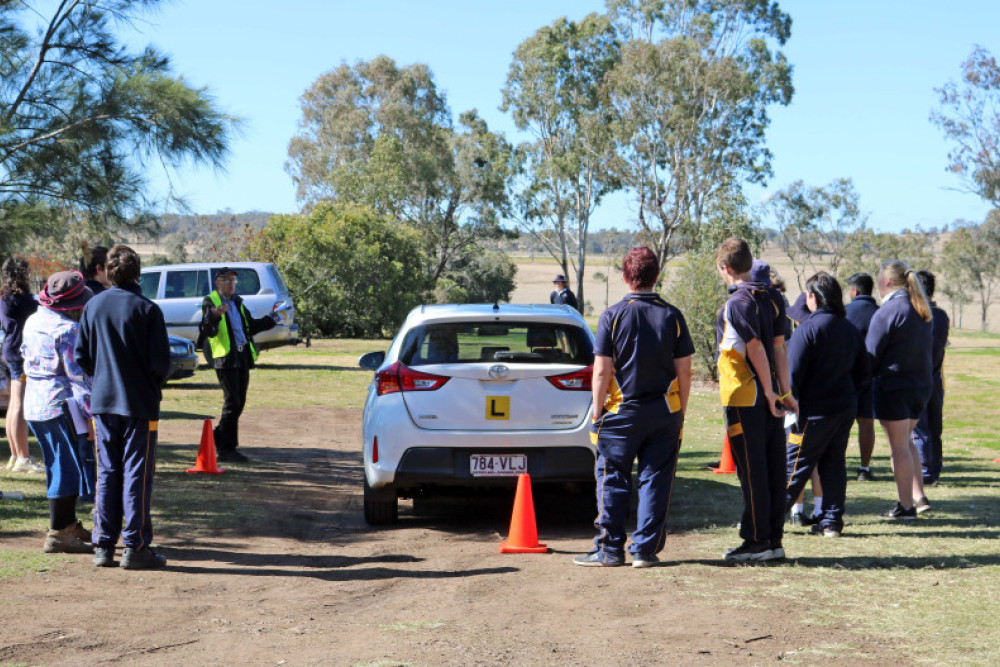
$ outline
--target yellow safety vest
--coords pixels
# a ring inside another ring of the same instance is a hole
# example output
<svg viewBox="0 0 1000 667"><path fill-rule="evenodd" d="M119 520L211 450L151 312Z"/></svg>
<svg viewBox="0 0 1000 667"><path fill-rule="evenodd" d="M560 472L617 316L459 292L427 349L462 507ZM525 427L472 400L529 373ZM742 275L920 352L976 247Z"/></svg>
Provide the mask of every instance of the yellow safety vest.
<svg viewBox="0 0 1000 667"><path fill-rule="evenodd" d="M230 342L227 319L224 313L219 324L217 334L209 338L210 348L213 359L221 359L228 355L230 350ZM242 318L244 329L250 349L253 361L256 362L258 355L249 334L249 325L244 309L240 303L239 309L239 313ZM221 297L217 291L213 291L209 297L214 306L218 307L222 305Z"/></svg>

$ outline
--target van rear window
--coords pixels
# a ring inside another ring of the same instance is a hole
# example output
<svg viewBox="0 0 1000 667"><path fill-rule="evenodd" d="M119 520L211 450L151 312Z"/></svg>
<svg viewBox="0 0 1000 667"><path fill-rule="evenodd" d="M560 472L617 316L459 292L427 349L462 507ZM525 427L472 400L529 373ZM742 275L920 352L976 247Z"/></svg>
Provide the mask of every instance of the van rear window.
<svg viewBox="0 0 1000 667"><path fill-rule="evenodd" d="M409 366L450 363L518 363L590 365L593 361L593 350L590 338L584 330L572 324L508 322L490 321L430 324L417 327L408 333L402 344L400 360Z"/></svg>

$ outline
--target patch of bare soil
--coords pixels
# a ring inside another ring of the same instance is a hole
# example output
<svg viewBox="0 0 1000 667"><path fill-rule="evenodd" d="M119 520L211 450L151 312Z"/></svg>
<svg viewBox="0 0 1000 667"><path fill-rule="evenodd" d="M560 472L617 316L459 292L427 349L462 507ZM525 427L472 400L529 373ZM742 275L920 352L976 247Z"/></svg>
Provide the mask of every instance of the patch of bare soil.
<svg viewBox="0 0 1000 667"><path fill-rule="evenodd" d="M222 529L216 534L190 534L182 530L157 532L158 547L170 560L165 571L139 572L92 567L89 556L65 556L65 566L48 572L0 580L0 664L290 664L534 665L774 663L806 646L855 646L857 659L884 652L846 628L803 628L801 606L770 599L767 611L726 605L725 589L739 585L740 568L724 568L695 536L673 535L668 540L663 567L652 569L574 567L570 556L589 549L592 532L589 506L581 496L535 490L539 534L552 550L548 555L503 555L497 548L510 523L510 493L480 500L459 499L428 503L414 516L411 502L403 502L400 526L385 530L368 528L361 514L360 412L312 409L250 414L241 423L247 453L258 459L269 480L245 503L256 508L253 519L237 531ZM161 434L163 446L191 445L199 440L199 422L166 422ZM686 569L719 565L710 599L684 582ZM41 548L42 525L37 535L5 536L4 548L29 551ZM811 664L835 661L815 652L798 656Z"/></svg>

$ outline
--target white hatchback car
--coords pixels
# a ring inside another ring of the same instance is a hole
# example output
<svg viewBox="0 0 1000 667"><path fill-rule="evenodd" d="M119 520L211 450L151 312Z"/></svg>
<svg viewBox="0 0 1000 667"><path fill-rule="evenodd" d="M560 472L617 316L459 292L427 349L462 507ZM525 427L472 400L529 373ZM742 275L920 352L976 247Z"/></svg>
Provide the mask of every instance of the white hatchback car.
<svg viewBox="0 0 1000 667"><path fill-rule="evenodd" d="M398 521L398 499L442 487L514 485L517 475L526 471L537 482L594 482L595 451L589 436L594 335L576 309L563 305L469 305L427 305L411 311L387 352L372 352L359 358L360 367L375 371L363 412L364 516L369 524L389 524Z"/></svg>

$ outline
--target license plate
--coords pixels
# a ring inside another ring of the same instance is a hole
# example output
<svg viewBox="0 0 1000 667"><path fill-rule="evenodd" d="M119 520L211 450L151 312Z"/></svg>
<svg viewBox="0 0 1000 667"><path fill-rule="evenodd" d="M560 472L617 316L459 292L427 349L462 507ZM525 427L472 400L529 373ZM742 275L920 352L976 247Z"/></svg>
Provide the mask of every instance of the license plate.
<svg viewBox="0 0 1000 667"><path fill-rule="evenodd" d="M527 472L527 455L472 455L470 461L470 470L472 477L516 476Z"/></svg>

